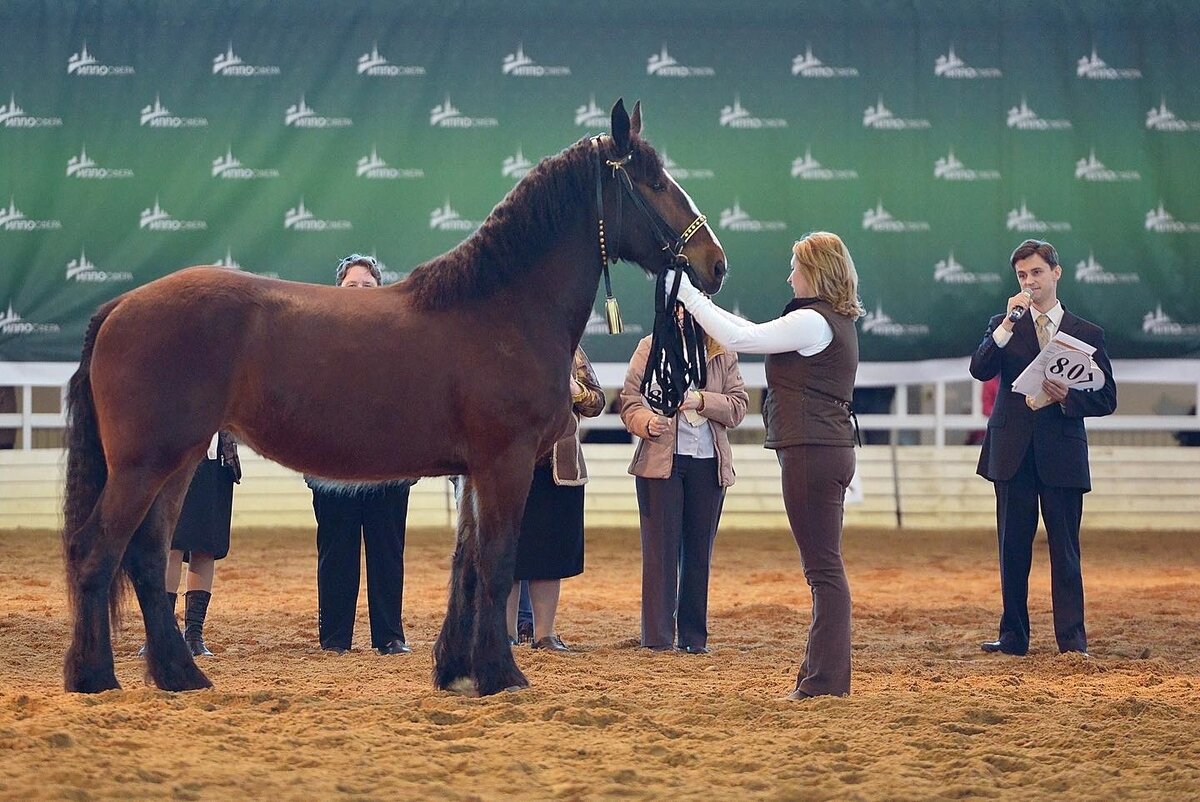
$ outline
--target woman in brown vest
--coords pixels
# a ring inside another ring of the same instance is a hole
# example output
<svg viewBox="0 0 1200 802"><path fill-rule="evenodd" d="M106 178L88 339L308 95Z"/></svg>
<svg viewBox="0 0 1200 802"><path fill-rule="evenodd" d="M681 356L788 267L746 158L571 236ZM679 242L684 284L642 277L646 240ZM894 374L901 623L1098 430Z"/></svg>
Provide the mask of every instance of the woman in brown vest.
<svg viewBox="0 0 1200 802"><path fill-rule="evenodd" d="M854 435L849 406L859 358L855 320L865 313L858 295L856 268L847 248L838 235L815 231L794 244L788 281L795 294L780 318L758 325L718 308L683 276L678 297L711 337L734 352L765 354L767 393L763 410L767 448L775 449L781 467L784 504L814 600L806 653L795 689L787 698L797 700L819 695L847 695L850 691L851 602L841 554L844 493L855 471Z"/></svg>

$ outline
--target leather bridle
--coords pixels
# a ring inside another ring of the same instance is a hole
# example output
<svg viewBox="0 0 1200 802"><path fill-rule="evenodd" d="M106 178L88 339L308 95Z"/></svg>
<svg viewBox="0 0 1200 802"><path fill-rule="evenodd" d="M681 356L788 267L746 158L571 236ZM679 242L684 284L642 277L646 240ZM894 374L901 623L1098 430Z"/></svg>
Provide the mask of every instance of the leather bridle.
<svg viewBox="0 0 1200 802"><path fill-rule="evenodd" d="M665 267L681 271L691 266L683 251L687 243L707 222L707 217L701 214L680 234L646 200L634 183L626 168L632 158L632 152L619 159L606 159L602 154L601 136L592 137L595 174L595 188L598 222L598 239L606 296L606 309L611 333L620 333L622 327L611 288L609 265L620 258L614 254L610 259L608 250L603 191L603 169L607 165L618 184L613 220L614 242L619 249L622 220L622 198L627 197L632 205L646 218L666 260Z"/></svg>
<svg viewBox="0 0 1200 802"><path fill-rule="evenodd" d="M605 309L610 333L621 333L623 327L616 301L612 294L609 271L610 257L607 249L603 192L603 168L607 165L618 182L614 217L617 247L619 247L622 218L622 198L627 197L633 206L647 219L666 261L655 282L655 319L650 348L640 387L650 407L665 415L672 416L677 412L689 387L703 388L707 380L707 361L701 329L685 309L679 324L675 317L676 300L683 273L690 263L683 250L690 238L706 224L707 218L702 213L680 234L647 202L626 169L632 157L632 152L619 159L604 159L601 153L600 137L593 137L599 247L606 294ZM669 290L666 285L667 268L675 269L674 281Z"/></svg>

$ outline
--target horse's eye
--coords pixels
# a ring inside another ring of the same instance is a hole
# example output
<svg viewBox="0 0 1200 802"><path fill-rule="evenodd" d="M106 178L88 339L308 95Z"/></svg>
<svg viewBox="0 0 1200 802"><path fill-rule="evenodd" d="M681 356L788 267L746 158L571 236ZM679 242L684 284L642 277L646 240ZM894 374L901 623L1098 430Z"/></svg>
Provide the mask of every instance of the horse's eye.
<svg viewBox="0 0 1200 802"><path fill-rule="evenodd" d="M654 192L659 193L664 192L667 188L665 183L661 181L657 181L651 184L651 188Z"/></svg>

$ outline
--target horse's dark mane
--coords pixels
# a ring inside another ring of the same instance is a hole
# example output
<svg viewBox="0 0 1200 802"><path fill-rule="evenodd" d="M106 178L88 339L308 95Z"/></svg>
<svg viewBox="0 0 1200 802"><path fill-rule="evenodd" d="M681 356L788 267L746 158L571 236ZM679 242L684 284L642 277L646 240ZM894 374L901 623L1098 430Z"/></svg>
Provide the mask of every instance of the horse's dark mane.
<svg viewBox="0 0 1200 802"><path fill-rule="evenodd" d="M488 297L498 289L520 278L575 217L580 207L590 205L594 190L593 144L591 138L584 138L555 155L545 158L520 181L494 209L475 232L452 250L416 267L401 284L418 309L445 309L466 300ZM660 157L648 143L635 136L632 142L633 158L629 168L636 179L660 175L663 168ZM606 137L602 141L603 156L611 158L612 140Z"/></svg>

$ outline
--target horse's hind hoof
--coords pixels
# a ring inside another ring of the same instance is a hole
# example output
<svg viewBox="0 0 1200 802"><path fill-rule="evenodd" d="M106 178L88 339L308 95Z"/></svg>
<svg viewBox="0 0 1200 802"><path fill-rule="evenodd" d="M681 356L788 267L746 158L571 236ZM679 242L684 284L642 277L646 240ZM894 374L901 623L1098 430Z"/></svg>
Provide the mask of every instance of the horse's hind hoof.
<svg viewBox="0 0 1200 802"><path fill-rule="evenodd" d="M66 677L64 685L66 691L72 693L99 693L110 690L118 690L122 688L112 671L106 673L90 674Z"/></svg>
<svg viewBox="0 0 1200 802"><path fill-rule="evenodd" d="M163 690L173 692L199 690L213 687L212 683L201 670L189 661L189 664L168 667L148 664L145 676L147 684L152 684Z"/></svg>

